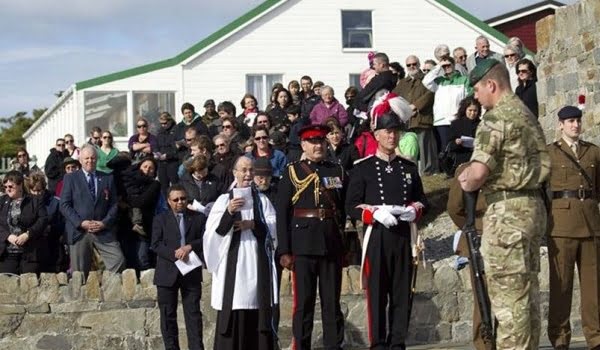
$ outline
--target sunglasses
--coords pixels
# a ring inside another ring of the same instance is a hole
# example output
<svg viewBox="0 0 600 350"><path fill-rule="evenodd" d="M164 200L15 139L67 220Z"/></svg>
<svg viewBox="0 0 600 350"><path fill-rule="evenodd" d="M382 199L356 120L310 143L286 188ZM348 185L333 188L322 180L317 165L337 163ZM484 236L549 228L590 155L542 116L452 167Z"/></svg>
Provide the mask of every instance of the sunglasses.
<svg viewBox="0 0 600 350"><path fill-rule="evenodd" d="M231 129L232 127L232 125L223 125L223 127L222 125L223 129Z"/></svg>
<svg viewBox="0 0 600 350"><path fill-rule="evenodd" d="M259 141L263 140L267 140L270 138L267 136L264 136L260 137L255 137L254 140Z"/></svg>
<svg viewBox="0 0 600 350"><path fill-rule="evenodd" d="M450 64L445 64L440 66L444 69L452 67L452 65Z"/></svg>
<svg viewBox="0 0 600 350"><path fill-rule="evenodd" d="M463 56L458 56L455 58L460 59L465 59L468 57L465 55L461 55Z"/></svg>
<svg viewBox="0 0 600 350"><path fill-rule="evenodd" d="M102 139L112 139L112 136L102 136Z"/></svg>
<svg viewBox="0 0 600 350"><path fill-rule="evenodd" d="M409 67L415 67L419 64L415 63L407 63L406 66Z"/></svg>
<svg viewBox="0 0 600 350"><path fill-rule="evenodd" d="M72 144L73 142L73 140L65 140L65 143L68 144Z"/></svg>
<svg viewBox="0 0 600 350"><path fill-rule="evenodd" d="M227 146L223 143L221 144L216 144L214 145L218 148Z"/></svg>
<svg viewBox="0 0 600 350"><path fill-rule="evenodd" d="M139 128L147 128L147 124L142 124L140 125L136 125L138 129Z"/></svg>
<svg viewBox="0 0 600 350"><path fill-rule="evenodd" d="M16 187L17 186L11 185L3 185L4 189L15 189Z"/></svg>
<svg viewBox="0 0 600 350"><path fill-rule="evenodd" d="M66 145L63 143L59 143L61 144L56 144L57 147L63 147Z"/></svg>
<svg viewBox="0 0 600 350"><path fill-rule="evenodd" d="M176 203L183 202L184 202L188 199L185 197L180 197L171 199L170 200Z"/></svg>
<svg viewBox="0 0 600 350"><path fill-rule="evenodd" d="M19 158L23 158L27 156L26 154L18 154L17 157Z"/></svg>
<svg viewBox="0 0 600 350"><path fill-rule="evenodd" d="M513 53L514 54L509 54L503 56L506 58L508 58L517 56L517 54Z"/></svg>
<svg viewBox="0 0 600 350"><path fill-rule="evenodd" d="M525 73L523 74L527 73L531 73L530 72L529 70L518 70L518 73Z"/></svg>

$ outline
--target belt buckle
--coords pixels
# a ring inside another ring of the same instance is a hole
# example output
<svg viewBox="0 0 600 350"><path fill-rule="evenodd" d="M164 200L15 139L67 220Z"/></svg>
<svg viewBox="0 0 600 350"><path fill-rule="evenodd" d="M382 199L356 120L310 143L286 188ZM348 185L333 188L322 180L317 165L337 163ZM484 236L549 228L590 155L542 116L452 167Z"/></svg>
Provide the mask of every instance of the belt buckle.
<svg viewBox="0 0 600 350"><path fill-rule="evenodd" d="M578 194L578 198L581 200L579 201L584 201L585 197L585 190L583 188L579 188L577 192Z"/></svg>
<svg viewBox="0 0 600 350"><path fill-rule="evenodd" d="M321 208L319 208L318 210L317 208L318 213L318 217L321 221L324 220L325 216L325 209Z"/></svg>

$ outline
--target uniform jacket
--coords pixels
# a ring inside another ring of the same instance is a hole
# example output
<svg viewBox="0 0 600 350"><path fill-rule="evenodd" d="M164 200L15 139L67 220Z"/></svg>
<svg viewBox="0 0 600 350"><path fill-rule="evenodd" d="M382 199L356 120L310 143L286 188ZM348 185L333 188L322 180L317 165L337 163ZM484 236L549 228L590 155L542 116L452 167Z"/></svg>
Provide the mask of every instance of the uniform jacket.
<svg viewBox="0 0 600 350"><path fill-rule="evenodd" d="M345 224L344 203L344 194L346 177L340 165L326 160L317 163L307 160L303 160L298 162L290 163L284 172L278 186L276 205L277 218L278 254L329 256L338 256L343 253L341 232L339 224ZM314 183L310 183L307 188L303 191L295 204L292 203L292 198L297 191L291 180L291 168L295 172L299 180L305 179L309 175L301 164L306 164L311 170L319 175L319 182L321 190L317 189L318 203L315 203L315 188ZM316 218L294 217L294 208L305 209L335 209L338 215L337 220L333 218L326 218L322 220ZM326 181L332 184L326 189ZM333 181L324 180L326 178Z"/></svg>
<svg viewBox="0 0 600 350"><path fill-rule="evenodd" d="M41 197L33 197L25 195L21 204L21 214L18 220L18 225L23 233L29 231L29 239L23 247L24 251L24 258L28 261L39 261L39 257L43 254L43 250L47 248L44 243L43 237L48 221L46 207ZM0 255L2 255L9 244L7 240L10 234L9 226L7 221L9 213L11 199L6 195L0 196Z"/></svg>
<svg viewBox="0 0 600 350"><path fill-rule="evenodd" d="M431 128L433 124L433 110L434 94L430 91L422 84L423 74L419 73L415 78L407 77L400 80L394 89L393 92L407 100L411 104L415 105L418 111L409 121L409 129L418 128Z"/></svg>
<svg viewBox="0 0 600 350"><path fill-rule="evenodd" d="M393 169L389 174L385 169L389 163L375 156L370 156L356 163L350 175L350 181L345 206L346 210L351 218L362 221L363 210L356 207L361 204L374 205L400 205L405 206L415 202L421 202L427 209L428 205L423 189L417 166L413 163L398 156L391 160L389 164ZM410 230L408 222L402 221L388 229L374 220L373 230L385 229L390 232L409 236Z"/></svg>
<svg viewBox="0 0 600 350"><path fill-rule="evenodd" d="M113 176L97 171L95 172L96 178L96 199L94 201L88 187L86 176L82 170L65 175L63 188L60 201L60 210L66 221L67 244L73 244L82 238L86 233L81 227L81 223L85 220L91 220L102 221L107 228L95 234L100 241L107 242L114 241L114 224L116 220L117 208L117 194L116 187L114 183Z"/></svg>
<svg viewBox="0 0 600 350"><path fill-rule="evenodd" d="M460 101L473 93L472 88L469 83L469 78L460 74L458 71L454 71L449 77L445 76L442 66L438 65L423 77L422 83L426 88L435 94L433 109L433 126L439 126L450 125L451 121L455 119Z"/></svg>
<svg viewBox="0 0 600 350"><path fill-rule="evenodd" d="M594 197L583 201L577 198L561 198L552 200L552 210L550 220L550 235L557 237L572 237L576 238L587 237L600 234L600 215L598 204L600 185L600 148L594 144L580 140L577 159L592 181ZM575 165L553 144L549 144L547 148L551 161L550 187L551 191L572 191L580 189L590 190L590 186ZM574 157L576 157L565 141L558 140L560 147Z"/></svg>
<svg viewBox="0 0 600 350"><path fill-rule="evenodd" d="M182 276L175 264L175 250L181 247L179 225L178 220L172 209L155 216L152 228L152 240L151 244L152 250L157 254L157 259L154 280L154 285L165 287L173 287L179 277L189 281L197 281L198 283L202 281L202 268L197 268L187 274ZM194 252L203 260L202 236L204 232L206 221L206 215L186 209L184 213L185 231L185 243L191 245Z"/></svg>

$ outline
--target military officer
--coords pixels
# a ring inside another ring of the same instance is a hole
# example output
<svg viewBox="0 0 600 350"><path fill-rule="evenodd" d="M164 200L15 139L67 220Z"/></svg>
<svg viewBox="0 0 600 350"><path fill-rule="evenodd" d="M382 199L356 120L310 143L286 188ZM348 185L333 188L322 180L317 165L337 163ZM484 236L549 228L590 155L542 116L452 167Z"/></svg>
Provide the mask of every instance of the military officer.
<svg viewBox="0 0 600 350"><path fill-rule="evenodd" d="M483 232L481 248L487 275L488 289L493 312L497 320L497 349L538 349L541 325L539 303L539 253L541 237L546 230L546 213L541 195L541 185L549 176L550 162L542 130L537 120L510 88L509 74L506 67L496 60L487 59L471 71L470 78L476 97L487 111L477 129L474 151L470 163L459 176L462 189L469 192L482 189L488 206L483 218Z"/></svg>
<svg viewBox="0 0 600 350"><path fill-rule="evenodd" d="M289 164L283 174L279 184L276 202L277 219L278 249L281 265L292 271L294 301L293 306L292 349L311 349L311 340L317 284L322 310L323 341L325 349L340 349L344 338L344 326L340 303L343 249L341 223L345 223L344 206L343 198L346 178L340 165L326 160L327 149L326 136L330 129L323 125L313 125L302 128L299 132L303 154L303 160Z"/></svg>
<svg viewBox="0 0 600 350"><path fill-rule="evenodd" d="M463 198L463 192L458 181L457 175L455 176L450 184L448 196L447 210L450 217L457 227L461 229L465 226L467 214ZM482 328L481 313L479 309L479 305L475 291L473 273L469 273L474 297L472 327L472 338L474 348L478 350L493 350L493 344L485 341L482 332ZM488 207L485 201L485 196L482 195L477 197L475 217L476 215L475 226L478 233L482 234L482 217ZM470 258L467 237L465 234L461 234L455 253L459 256L463 257ZM456 169L456 174L460 174L467 165L467 163L463 163Z"/></svg>
<svg viewBox="0 0 600 350"><path fill-rule="evenodd" d="M550 276L550 292L548 322L548 336L555 349L568 349L571 336L570 317L575 264L579 272L581 299L581 315L583 332L590 349L600 349L599 292L600 284L599 265L600 251L596 236L600 235L600 213L598 209L598 200L600 193L600 148L594 144L580 140L582 112L577 107L565 106L558 113L558 127L561 132L561 139L547 146L552 163L550 186L552 193L552 206L548 244Z"/></svg>
<svg viewBox="0 0 600 350"><path fill-rule="evenodd" d="M361 220L366 228L363 246L363 255L364 259L362 268L363 288L366 287L369 342L371 349L405 349L410 314L411 290L411 280L413 273L411 238L411 226L427 204L417 166L412 162L395 155L395 149L399 142L401 122L396 112L403 113L388 105L396 99L409 106L404 100L397 97L392 97L374 105L372 113L374 134L378 144L376 154L357 162L351 173L346 200L346 210L353 219ZM409 107L404 116L410 118L412 111ZM376 111L383 111L380 116Z"/></svg>

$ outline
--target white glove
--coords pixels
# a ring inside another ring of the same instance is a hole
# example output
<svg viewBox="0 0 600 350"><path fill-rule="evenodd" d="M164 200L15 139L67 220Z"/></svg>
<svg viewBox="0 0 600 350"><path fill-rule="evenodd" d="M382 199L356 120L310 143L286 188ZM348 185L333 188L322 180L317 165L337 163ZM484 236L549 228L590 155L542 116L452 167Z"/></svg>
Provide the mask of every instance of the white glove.
<svg viewBox="0 0 600 350"><path fill-rule="evenodd" d="M396 216L399 216L404 212L405 208L404 206L394 205L393 206L389 206L388 212L389 211L392 215Z"/></svg>
<svg viewBox="0 0 600 350"><path fill-rule="evenodd" d="M191 210L198 212L204 213L206 209L201 203L194 199L192 203L190 204L188 204L188 209Z"/></svg>
<svg viewBox="0 0 600 350"><path fill-rule="evenodd" d="M377 221L384 225L387 229L398 224L398 222L396 218L389 212L383 209L377 209L373 214L373 218Z"/></svg>
<svg viewBox="0 0 600 350"><path fill-rule="evenodd" d="M417 214L415 208L411 206L406 206L408 207L403 207L403 211L399 214L399 219L403 221L411 222L415 220Z"/></svg>

